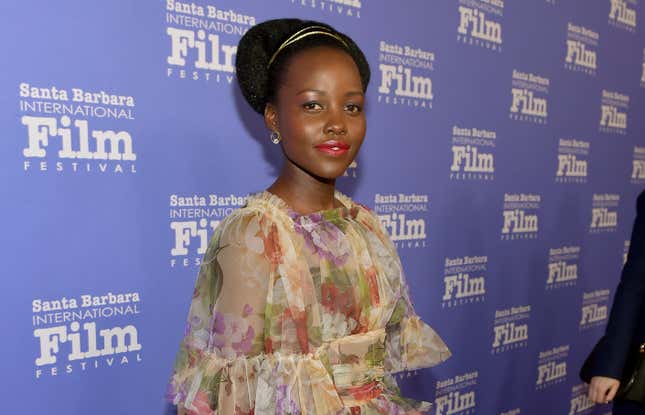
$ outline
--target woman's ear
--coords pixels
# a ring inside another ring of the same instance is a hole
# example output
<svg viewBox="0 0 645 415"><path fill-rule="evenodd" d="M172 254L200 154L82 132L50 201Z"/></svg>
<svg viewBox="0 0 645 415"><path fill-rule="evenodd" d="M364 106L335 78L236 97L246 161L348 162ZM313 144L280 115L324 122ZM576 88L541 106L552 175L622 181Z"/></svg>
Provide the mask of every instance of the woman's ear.
<svg viewBox="0 0 645 415"><path fill-rule="evenodd" d="M265 124L268 129L272 131L279 131L279 125L278 120L277 109L275 105L271 103L267 103L265 106L264 115Z"/></svg>

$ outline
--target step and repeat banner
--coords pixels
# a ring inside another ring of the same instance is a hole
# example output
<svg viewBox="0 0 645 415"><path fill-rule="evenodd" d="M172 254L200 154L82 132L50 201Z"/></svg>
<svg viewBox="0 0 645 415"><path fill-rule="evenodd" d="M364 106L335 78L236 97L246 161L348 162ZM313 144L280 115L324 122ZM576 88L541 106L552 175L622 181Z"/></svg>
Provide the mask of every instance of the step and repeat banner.
<svg viewBox="0 0 645 415"><path fill-rule="evenodd" d="M346 0L44 1L4 2L0 7L3 64L0 73L0 154L3 286L3 413L40 414L172 414L163 397L184 326L201 257L218 222L244 203L248 193L265 189L277 175L283 159L260 118L243 102L233 73L237 42L250 27L268 18L295 17L324 21L355 38L373 68L367 103L368 132L361 153L337 184L340 190L375 210L396 244L406 270L417 312L442 335L455 355L445 363L399 379L405 395L434 402L436 415L610 414L611 407L591 405L577 373L587 353L602 334L628 247L637 194L645 187L645 5L643 0L407 0Z"/></svg>

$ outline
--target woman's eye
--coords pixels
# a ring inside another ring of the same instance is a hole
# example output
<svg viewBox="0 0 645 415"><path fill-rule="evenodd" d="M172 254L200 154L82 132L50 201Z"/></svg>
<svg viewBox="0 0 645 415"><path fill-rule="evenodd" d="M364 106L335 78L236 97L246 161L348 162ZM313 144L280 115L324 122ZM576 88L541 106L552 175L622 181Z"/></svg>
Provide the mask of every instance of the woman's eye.
<svg viewBox="0 0 645 415"><path fill-rule="evenodd" d="M308 102L303 105L303 108L307 110L318 110L322 109L322 107L319 103L315 102Z"/></svg>
<svg viewBox="0 0 645 415"><path fill-rule="evenodd" d="M361 111L362 110L361 106L354 104L348 104L346 107L347 110L352 113L357 113Z"/></svg>

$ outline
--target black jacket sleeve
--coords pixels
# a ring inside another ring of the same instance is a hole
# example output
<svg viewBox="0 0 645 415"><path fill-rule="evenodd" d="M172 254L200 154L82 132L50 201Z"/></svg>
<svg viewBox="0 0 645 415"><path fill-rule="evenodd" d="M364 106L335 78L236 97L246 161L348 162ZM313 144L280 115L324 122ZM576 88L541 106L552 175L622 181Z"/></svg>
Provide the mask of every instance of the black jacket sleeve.
<svg viewBox="0 0 645 415"><path fill-rule="evenodd" d="M614 299L605 333L587 359L580 373L580 377L587 383L594 376L602 376L620 379L623 371L628 354L634 342L634 335L637 325L645 323L640 321L641 315L645 302L645 190L639 196L637 202L637 215L633 226L630 245L627 260L622 271L620 282L615 293Z"/></svg>

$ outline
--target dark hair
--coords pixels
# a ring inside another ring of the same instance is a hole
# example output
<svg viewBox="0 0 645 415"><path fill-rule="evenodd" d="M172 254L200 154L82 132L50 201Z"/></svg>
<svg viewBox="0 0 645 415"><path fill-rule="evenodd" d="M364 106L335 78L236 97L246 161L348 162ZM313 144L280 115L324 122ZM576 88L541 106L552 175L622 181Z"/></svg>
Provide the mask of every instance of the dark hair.
<svg viewBox="0 0 645 415"><path fill-rule="evenodd" d="M369 65L363 53L353 40L346 35L337 31L329 25L315 21L305 21L298 19L275 19L263 22L249 29L239 42L236 57L236 71L238 83L243 95L251 107L258 113L263 114L266 103L275 101L276 94L279 87L283 82L283 78L291 58L301 51L322 46L337 48L346 52L353 60L358 68L364 93L370 80L370 70ZM291 36L297 32L302 31L306 33L311 26L319 26L326 34L312 34L294 42L285 47L274 56L282 44ZM268 65L273 56L274 60Z"/></svg>

